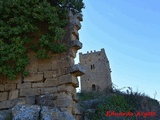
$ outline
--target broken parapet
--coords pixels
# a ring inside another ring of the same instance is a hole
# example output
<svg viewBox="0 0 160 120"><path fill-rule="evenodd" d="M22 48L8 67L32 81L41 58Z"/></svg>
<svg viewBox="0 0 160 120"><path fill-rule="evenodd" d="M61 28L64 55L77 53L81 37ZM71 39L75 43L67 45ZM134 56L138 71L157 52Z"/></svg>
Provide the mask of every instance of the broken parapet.
<svg viewBox="0 0 160 120"><path fill-rule="evenodd" d="M0 75L0 110L5 109L11 108L18 104L27 104L27 100L31 100L29 101L33 104L37 104L36 102L31 102L34 98L30 97L31 96L36 96L36 97L48 94L53 94L55 98L51 101L47 101L53 103L53 106L61 109L61 111L66 111L70 113L75 116L76 119L80 119L79 118L80 113L76 107L77 100L76 97L76 89L79 85L77 77L85 73L84 72L83 68L79 65L74 65L74 59L76 56L77 51L82 48L82 44L79 40L79 36L78 31L81 27L80 21L82 21L82 16L81 14L77 14L73 15L70 11L69 16L69 21L68 25L66 29L66 33L64 39L64 43L68 48L69 49L65 52L60 54L53 54L50 59L42 60L37 59L34 54L34 52L32 52L28 53L28 54L30 58L30 63L27 67L26 69L28 70L30 74L26 77L25 76L22 83L21 76L19 75L17 79L13 81L9 81L5 76L1 77Z"/></svg>
<svg viewBox="0 0 160 120"><path fill-rule="evenodd" d="M79 64L75 64L77 65L72 66L70 73L75 76L80 76L84 74L85 73L85 69Z"/></svg>

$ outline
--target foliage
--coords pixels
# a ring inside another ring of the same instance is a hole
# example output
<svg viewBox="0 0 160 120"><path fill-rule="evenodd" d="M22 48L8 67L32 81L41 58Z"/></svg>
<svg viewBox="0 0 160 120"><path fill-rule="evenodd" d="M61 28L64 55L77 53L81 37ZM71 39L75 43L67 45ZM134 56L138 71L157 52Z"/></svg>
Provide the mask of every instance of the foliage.
<svg viewBox="0 0 160 120"><path fill-rule="evenodd" d="M154 99L151 98L143 93L137 92L133 92L131 87L123 87L128 89L125 91L127 92L121 91L122 89L113 88L113 93L107 94L102 93L104 94L99 93L99 96L96 92L96 94L92 93L88 94L89 93L80 93L78 94L81 106L84 108L84 111L88 118L92 120L104 120L115 119L122 120L120 119L127 120L133 120L137 119L135 115L131 116L124 116L120 117L114 116L110 117L106 117L106 112L109 111L113 111L117 113L124 112L129 112L136 113L139 111L145 112L148 111L156 111L159 106L160 106L158 101ZM87 107L86 104L83 103L83 101L90 100L92 99L98 99L101 101L95 108L91 107L92 108ZM94 110L92 109L95 109L95 112L93 112ZM93 110L91 111L87 111L89 110ZM105 95L105 97L103 96ZM87 108L88 110L86 110Z"/></svg>
<svg viewBox="0 0 160 120"><path fill-rule="evenodd" d="M105 114L106 114L106 111L113 111L118 113L122 112L126 112L130 111L131 107L130 104L128 104L126 100L123 96L119 95L116 96L108 97L107 96L101 105L100 103L96 109L96 114L92 114L92 112L90 115L91 119L95 120L99 120L102 119L106 120L108 119ZM127 117L125 116L122 117L125 119L127 119ZM131 117L130 118L131 120Z"/></svg>
<svg viewBox="0 0 160 120"><path fill-rule="evenodd" d="M60 53L65 51L67 49L63 43L62 39L64 35L65 31L64 29L67 24L67 11L71 7L65 8L62 3L66 4L68 0L60 0L61 4L56 4L56 5L49 3L52 1L56 2L58 0L22 0L0 0L0 42L0 75L5 75L11 80L15 79L18 73L26 74L25 68L29 63L29 58L27 53L33 50L36 54L37 58L48 58L50 55L50 53ZM79 5L83 3L82 1L72 0L71 4L77 6L74 11L81 12L82 6Z"/></svg>
<svg viewBox="0 0 160 120"><path fill-rule="evenodd" d="M82 8L84 8L84 5L83 0L46 0L50 3L52 4L50 5L56 5L64 9L68 9L72 11L75 15L75 13L83 12L82 11L81 12Z"/></svg>
<svg viewBox="0 0 160 120"><path fill-rule="evenodd" d="M80 93L77 93L77 95L80 101L81 101L89 100L97 98L102 97L103 94L99 92L84 92Z"/></svg>

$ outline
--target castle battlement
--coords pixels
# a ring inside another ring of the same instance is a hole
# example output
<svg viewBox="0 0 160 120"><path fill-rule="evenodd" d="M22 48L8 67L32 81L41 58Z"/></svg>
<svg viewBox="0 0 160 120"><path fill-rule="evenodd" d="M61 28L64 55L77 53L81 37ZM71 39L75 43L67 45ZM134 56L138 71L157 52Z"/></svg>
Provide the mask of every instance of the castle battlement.
<svg viewBox="0 0 160 120"><path fill-rule="evenodd" d="M87 62L87 61L91 62L102 61L103 60L109 62L107 56L106 56L104 48L103 47L100 51L96 51L96 50L88 52L87 50L87 53L81 53L83 52L79 53L80 61L83 62Z"/></svg>
<svg viewBox="0 0 160 120"><path fill-rule="evenodd" d="M97 50L92 51L91 49L90 53L88 50L87 53L83 53L81 52L78 54L83 55L87 55L92 54L103 53L101 52L105 53L104 48L102 48L101 51L95 51Z"/></svg>

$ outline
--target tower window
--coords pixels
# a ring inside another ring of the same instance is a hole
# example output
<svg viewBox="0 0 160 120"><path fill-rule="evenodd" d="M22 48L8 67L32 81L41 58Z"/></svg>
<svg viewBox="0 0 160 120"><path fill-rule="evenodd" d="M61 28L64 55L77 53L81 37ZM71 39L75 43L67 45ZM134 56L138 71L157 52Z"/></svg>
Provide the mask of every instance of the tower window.
<svg viewBox="0 0 160 120"><path fill-rule="evenodd" d="M93 63L91 66L91 69L95 69L95 65Z"/></svg>
<svg viewBox="0 0 160 120"><path fill-rule="evenodd" d="M93 65L93 69L95 69L94 63Z"/></svg>
<svg viewBox="0 0 160 120"><path fill-rule="evenodd" d="M95 91L96 89L96 88L95 84L92 84L92 90Z"/></svg>

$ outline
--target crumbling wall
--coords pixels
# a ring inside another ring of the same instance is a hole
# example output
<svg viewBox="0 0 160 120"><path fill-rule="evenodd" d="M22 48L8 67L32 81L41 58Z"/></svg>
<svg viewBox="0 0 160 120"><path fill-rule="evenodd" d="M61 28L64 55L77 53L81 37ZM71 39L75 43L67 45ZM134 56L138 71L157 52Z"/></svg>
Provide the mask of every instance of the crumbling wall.
<svg viewBox="0 0 160 120"><path fill-rule="evenodd" d="M77 76L84 74L84 71L79 64L75 65L74 63L74 59L76 56L77 50L81 49L82 45L82 44L79 40L78 30L82 27L81 26L80 21L82 21L82 15L80 14L73 15L72 13L69 13L69 22L67 27L65 36L63 40L66 45L68 49L67 51L61 54L53 54L50 59L40 60L35 57L33 52L29 53L30 60L30 64L27 66L27 70L29 70L29 75L23 79L22 78L20 74L17 79L13 81L9 81L5 76L0 76L0 110L5 109L11 108L18 104L42 104L41 102L37 103L38 96L49 94L54 94L54 99L52 99L52 103L53 107L57 107L62 109L61 110L67 111L76 116L80 114L76 107L77 100L76 95L76 89L79 85L78 83Z"/></svg>

